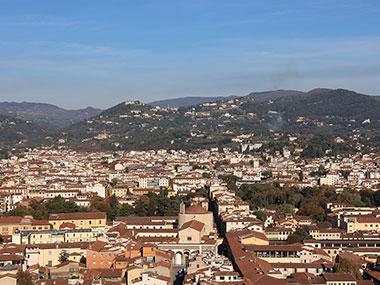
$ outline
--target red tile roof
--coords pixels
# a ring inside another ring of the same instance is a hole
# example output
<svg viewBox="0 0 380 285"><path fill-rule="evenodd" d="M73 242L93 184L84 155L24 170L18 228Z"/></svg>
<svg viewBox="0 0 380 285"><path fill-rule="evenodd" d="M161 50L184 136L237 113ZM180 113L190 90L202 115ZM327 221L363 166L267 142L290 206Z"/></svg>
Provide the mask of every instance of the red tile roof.
<svg viewBox="0 0 380 285"><path fill-rule="evenodd" d="M80 219L78 220L93 219L105 219L106 217L106 213L102 212L91 212L89 213L64 213L50 214L49 216L49 220L73 220Z"/></svg>

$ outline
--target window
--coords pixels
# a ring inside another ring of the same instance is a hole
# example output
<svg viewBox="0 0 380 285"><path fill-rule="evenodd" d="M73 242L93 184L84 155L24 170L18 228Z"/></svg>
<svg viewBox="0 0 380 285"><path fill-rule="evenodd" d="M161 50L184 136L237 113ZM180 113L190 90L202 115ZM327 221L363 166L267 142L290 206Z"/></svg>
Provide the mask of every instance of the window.
<svg viewBox="0 0 380 285"><path fill-rule="evenodd" d="M93 254L94 259L96 256L96 254Z"/></svg>
<svg viewBox="0 0 380 285"><path fill-rule="evenodd" d="M96 261L93 261L93 264L96 264Z"/></svg>
<svg viewBox="0 0 380 285"><path fill-rule="evenodd" d="M190 241L192 240L192 237L187 237L187 240Z"/></svg>

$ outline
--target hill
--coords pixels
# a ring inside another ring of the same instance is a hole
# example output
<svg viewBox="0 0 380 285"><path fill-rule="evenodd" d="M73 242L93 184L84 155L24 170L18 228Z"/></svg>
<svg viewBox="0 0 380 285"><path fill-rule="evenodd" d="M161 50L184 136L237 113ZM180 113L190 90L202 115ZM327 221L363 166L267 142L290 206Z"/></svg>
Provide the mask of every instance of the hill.
<svg viewBox="0 0 380 285"><path fill-rule="evenodd" d="M273 90L275 91L256 92L250 93L250 94L246 96L256 100L256 101L263 102L261 101L275 100L283 97L287 97L300 96L307 94L305 92L293 90Z"/></svg>
<svg viewBox="0 0 380 285"><path fill-rule="evenodd" d="M0 115L0 148L12 148L18 146L30 146L39 145L43 143L51 142L52 137L46 137L53 134L45 128L39 126L35 124L26 122L9 116Z"/></svg>
<svg viewBox="0 0 380 285"><path fill-rule="evenodd" d="M125 102L113 107L90 119L71 125L62 132L60 138L65 139L68 144L85 149L147 149L170 148L184 149L205 148L216 146L231 146L244 139L237 138L243 134L254 134L259 137L264 136L270 137L272 132L278 130L289 133L293 132L315 134L326 134L347 136L356 133L370 133L375 135L380 133L380 102L376 97L360 94L347 90L316 89L306 93L294 91L273 91L270 100L264 100L265 96L261 93L225 100L172 109L159 108L138 102Z"/></svg>
<svg viewBox="0 0 380 285"><path fill-rule="evenodd" d="M68 110L58 107L54 105L41 103L32 103L24 102L20 103L10 102L0 102L0 114L20 119L25 121L29 121L42 126L53 129L57 129L65 127L77 122L99 114L102 110L89 107L85 109L73 110Z"/></svg>
<svg viewBox="0 0 380 285"><path fill-rule="evenodd" d="M175 108L189 106L200 104L222 100L227 100L236 98L239 96L230 96L222 97L224 96L221 96L217 97L188 97L169 99L151 102L147 104L153 106L158 106L162 108Z"/></svg>
<svg viewBox="0 0 380 285"><path fill-rule="evenodd" d="M209 103L224 100L228 100L237 98L242 96L237 96L231 95L233 96L228 96L222 97L224 96L214 97L188 97L169 99L151 102L147 104L153 106L158 106L162 108L168 108L166 107L174 108L190 106L206 103ZM258 101L262 101L273 100L288 96L301 96L307 93L299 91L291 90L273 90L275 91L256 92L248 94L247 96Z"/></svg>

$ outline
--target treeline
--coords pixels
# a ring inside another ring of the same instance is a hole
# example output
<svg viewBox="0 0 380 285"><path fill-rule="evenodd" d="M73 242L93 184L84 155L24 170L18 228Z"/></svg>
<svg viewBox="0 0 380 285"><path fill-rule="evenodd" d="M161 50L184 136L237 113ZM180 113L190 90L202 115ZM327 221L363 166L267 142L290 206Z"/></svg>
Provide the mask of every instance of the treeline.
<svg viewBox="0 0 380 285"><path fill-rule="evenodd" d="M252 209L266 208L271 209L275 209L278 215L295 212L299 215L303 215L310 216L320 222L326 221L327 211L327 203L331 202L351 204L357 206L365 206L376 207L380 206L380 192L365 190L359 192L355 190L347 188L338 194L334 188L325 186L319 187L308 187L301 189L287 185L281 187L278 183L273 184L245 184L236 189L236 194L249 203Z"/></svg>
<svg viewBox="0 0 380 285"><path fill-rule="evenodd" d="M199 190L194 193L191 193L185 196L168 197L168 190L162 190L157 194L151 192L138 198L132 205L119 203L115 195L105 198L97 196L90 199L90 207L84 207L78 206L75 202L65 200L63 197L59 196L47 201L42 201L32 200L28 206L19 206L12 210L7 212L7 216L23 216L30 215L39 220L48 219L50 214L55 213L99 212L106 212L108 220L112 221L118 216L174 216L178 215L180 202L183 201L188 205L191 198L197 195L206 197L207 195L206 190Z"/></svg>
<svg viewBox="0 0 380 285"><path fill-rule="evenodd" d="M185 196L176 196L168 197L168 190L161 190L158 194L151 192L138 198L134 203L133 206L127 204L119 205L118 208L119 209L117 215L120 216L177 216L179 212L179 207L182 200L187 206L190 205L190 199L196 196L200 196L207 197L207 191L201 189L189 194Z"/></svg>

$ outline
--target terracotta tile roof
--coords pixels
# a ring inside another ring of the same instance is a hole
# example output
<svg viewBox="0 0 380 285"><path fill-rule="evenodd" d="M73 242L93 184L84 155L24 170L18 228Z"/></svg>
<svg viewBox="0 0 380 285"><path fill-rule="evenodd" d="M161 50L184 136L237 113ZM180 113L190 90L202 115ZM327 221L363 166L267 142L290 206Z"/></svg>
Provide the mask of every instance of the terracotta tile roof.
<svg viewBox="0 0 380 285"><path fill-rule="evenodd" d="M67 228L71 229L75 229L75 224L68 222L61 224L59 228L59 229L63 229Z"/></svg>
<svg viewBox="0 0 380 285"><path fill-rule="evenodd" d="M64 213L50 214L49 216L49 220L73 220L80 219L78 220L93 219L105 219L106 217L106 213L102 212L91 212L89 213Z"/></svg>
<svg viewBox="0 0 380 285"><path fill-rule="evenodd" d="M8 217L1 217L0 220L0 224L20 224L23 218L24 217L15 216L12 216Z"/></svg>
<svg viewBox="0 0 380 285"><path fill-rule="evenodd" d="M91 243L88 249L95 251L99 251L103 248L109 243L101 241L97 241L92 243Z"/></svg>
<svg viewBox="0 0 380 285"><path fill-rule="evenodd" d="M184 223L179 231L183 230L187 228L190 228L195 229L195 230L200 232L204 228L205 224L201 222L194 220Z"/></svg>
<svg viewBox="0 0 380 285"><path fill-rule="evenodd" d="M279 279L265 275L262 275L255 281L250 284L261 285L265 285L272 284L272 285L288 284L288 280L284 279Z"/></svg>
<svg viewBox="0 0 380 285"><path fill-rule="evenodd" d="M352 274L346 273L324 273L324 275L323 276L326 281L338 281L336 282L343 281L356 281L356 280Z"/></svg>
<svg viewBox="0 0 380 285"><path fill-rule="evenodd" d="M195 205L187 208L186 207L185 214L207 214L212 213L206 210L202 207L198 205Z"/></svg>

